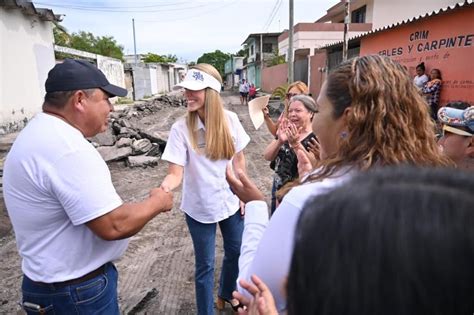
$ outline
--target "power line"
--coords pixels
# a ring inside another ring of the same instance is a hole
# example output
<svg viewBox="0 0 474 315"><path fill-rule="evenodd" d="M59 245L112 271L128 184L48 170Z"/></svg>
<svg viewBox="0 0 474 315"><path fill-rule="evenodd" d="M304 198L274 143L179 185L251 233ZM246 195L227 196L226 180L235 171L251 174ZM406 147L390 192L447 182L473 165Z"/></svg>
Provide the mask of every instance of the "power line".
<svg viewBox="0 0 474 315"><path fill-rule="evenodd" d="M215 7L213 9L202 12L198 14L180 18L175 18L155 20L134 20L136 21L144 23L163 23L173 21L179 21L197 18L216 11L225 7L227 7L235 3L240 0L234 0L224 5L223 5Z"/></svg>
<svg viewBox="0 0 474 315"><path fill-rule="evenodd" d="M266 27L270 19L277 7L280 0L276 0L276 1L270 13L270 14L265 22L265 23L262 29L265 30Z"/></svg>
<svg viewBox="0 0 474 315"><path fill-rule="evenodd" d="M49 1L41 2L36 2L35 0L35 4L43 5L48 6L65 7L70 8L93 9L98 9L96 8L105 9L139 9L163 7L172 6L180 6L178 5L189 3L188 1L176 2L167 2L158 4L144 5L139 5L135 2L125 3L121 6L111 5L105 5L101 6L96 3L92 2L88 3L88 2L69 4L62 2L47 2ZM134 4L132 5L126 5L128 4Z"/></svg>
<svg viewBox="0 0 474 315"><path fill-rule="evenodd" d="M161 12L176 11L180 11L208 7L209 5L204 4L191 6L171 8L165 9L156 9L152 10L148 9L144 10L139 9L131 10L124 7L120 8L106 7L83 7L75 5L69 5L59 4L55 5L42 2L36 2L35 4L47 6L52 7L82 11L104 12L111 13L146 13ZM166 5L170 7L170 4Z"/></svg>
<svg viewBox="0 0 474 315"><path fill-rule="evenodd" d="M277 0L277 1L274 6L273 9L270 14L268 19L263 28L265 33L266 32L267 32L273 20L277 13L278 13L283 1L281 0Z"/></svg>

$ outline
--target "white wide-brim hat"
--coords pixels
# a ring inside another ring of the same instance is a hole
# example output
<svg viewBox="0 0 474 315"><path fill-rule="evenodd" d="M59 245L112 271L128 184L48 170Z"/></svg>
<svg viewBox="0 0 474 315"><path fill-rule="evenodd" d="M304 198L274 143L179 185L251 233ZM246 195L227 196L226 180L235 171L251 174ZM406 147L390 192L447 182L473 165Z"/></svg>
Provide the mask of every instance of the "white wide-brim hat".
<svg viewBox="0 0 474 315"><path fill-rule="evenodd" d="M264 96L256 98L248 102L249 115L254 126L257 131L262 124L263 124L264 120L264 115L262 110L268 105L270 97L270 95L266 95L268 96Z"/></svg>
<svg viewBox="0 0 474 315"><path fill-rule="evenodd" d="M221 83L217 79L210 75L202 71L195 69L190 69L187 73L183 81L174 86L172 90L177 90L181 88L185 88L186 89L195 91L202 90L206 88L210 88L220 93L221 89Z"/></svg>

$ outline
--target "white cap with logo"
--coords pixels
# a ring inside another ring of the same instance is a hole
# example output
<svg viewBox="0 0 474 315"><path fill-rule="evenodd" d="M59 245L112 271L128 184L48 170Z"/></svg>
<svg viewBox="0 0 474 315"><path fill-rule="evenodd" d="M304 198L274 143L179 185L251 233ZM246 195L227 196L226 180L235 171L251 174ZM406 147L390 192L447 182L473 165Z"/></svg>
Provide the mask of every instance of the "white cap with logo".
<svg viewBox="0 0 474 315"><path fill-rule="evenodd" d="M206 88L211 88L219 93L221 90L221 83L217 79L210 75L202 71L195 69L190 69L187 73L183 81L174 86L172 90L176 90L182 88L195 91L202 90Z"/></svg>

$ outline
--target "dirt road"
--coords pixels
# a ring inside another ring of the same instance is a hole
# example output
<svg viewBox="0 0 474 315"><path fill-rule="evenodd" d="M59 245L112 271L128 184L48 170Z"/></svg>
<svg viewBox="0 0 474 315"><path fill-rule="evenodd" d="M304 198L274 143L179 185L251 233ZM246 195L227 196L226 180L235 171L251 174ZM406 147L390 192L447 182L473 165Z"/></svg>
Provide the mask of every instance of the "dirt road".
<svg viewBox="0 0 474 315"><path fill-rule="evenodd" d="M170 212L157 216L139 233L131 238L130 244L124 256L116 262L119 272L119 301L122 314L195 314L194 291L194 258L192 245L183 214L179 209L180 191L175 192L175 208ZM249 175L269 198L272 172L262 157L263 150L270 141L271 136L263 125L257 132L250 121L247 106L241 106L238 96L226 91L222 93L226 108L238 113L244 127L251 137L251 141L245 151ZM0 239L0 277L2 284L0 288L0 314L16 314L20 311L17 302L20 298L20 284L21 278L20 259L17 252L13 233L11 231ZM109 165L117 191L125 201L136 201L146 196L151 188L159 185L166 174L167 166L164 162L153 168L127 168L121 161ZM169 129L174 120L185 113L185 109L170 107L147 119L153 119L165 129ZM216 249L217 270L219 271L223 253L222 242L219 234ZM217 284L218 271L215 275ZM224 314L232 314L229 310Z"/></svg>

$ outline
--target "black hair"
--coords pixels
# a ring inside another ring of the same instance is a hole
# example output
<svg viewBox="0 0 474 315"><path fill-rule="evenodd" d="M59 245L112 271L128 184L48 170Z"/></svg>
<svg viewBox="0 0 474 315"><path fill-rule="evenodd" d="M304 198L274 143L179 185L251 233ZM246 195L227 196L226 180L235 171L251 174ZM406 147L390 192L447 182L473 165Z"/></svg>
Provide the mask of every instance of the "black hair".
<svg viewBox="0 0 474 315"><path fill-rule="evenodd" d="M441 80L442 80L442 75L440 69L436 68L435 68L430 71L436 71L438 74L438 79ZM433 79L430 74L430 80L434 80Z"/></svg>
<svg viewBox="0 0 474 315"><path fill-rule="evenodd" d="M392 168L387 167L361 174L348 183L329 193L315 198L307 202L297 224L294 251L288 281L288 314L349 315L382 314L387 315L410 314L472 314L474 307L474 199L474 177L455 169L415 168L410 167Z"/></svg>
<svg viewBox="0 0 474 315"><path fill-rule="evenodd" d="M472 106L469 103L461 101L453 101L446 104L446 107L450 107L453 108L463 110Z"/></svg>
<svg viewBox="0 0 474 315"><path fill-rule="evenodd" d="M44 97L44 101L43 106L49 106L57 109L61 109L65 106L68 101L78 90L74 90L70 91L65 91L47 92ZM85 90L80 90L85 93L87 97L89 97L93 94L96 89L83 89Z"/></svg>
<svg viewBox="0 0 474 315"><path fill-rule="evenodd" d="M422 62L416 66L416 69L420 68L421 69L424 71L426 70L425 67L424 62Z"/></svg>

